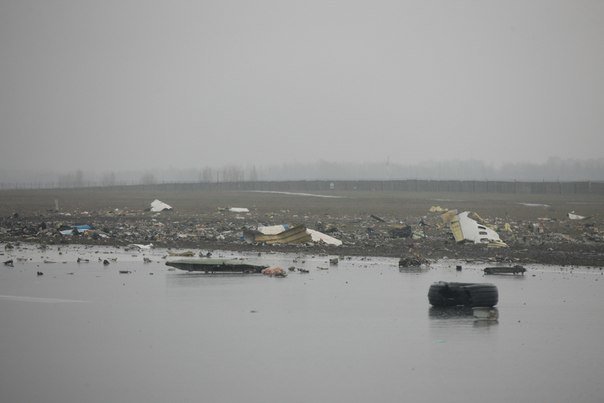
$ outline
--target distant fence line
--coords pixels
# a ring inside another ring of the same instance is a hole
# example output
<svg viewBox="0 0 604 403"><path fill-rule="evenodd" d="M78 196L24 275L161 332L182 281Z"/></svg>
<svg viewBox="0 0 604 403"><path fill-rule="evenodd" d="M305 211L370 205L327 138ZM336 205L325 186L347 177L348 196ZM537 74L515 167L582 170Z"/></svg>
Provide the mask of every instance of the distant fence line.
<svg viewBox="0 0 604 403"><path fill-rule="evenodd" d="M604 182L588 181L556 182L487 181L433 180L360 180L356 181L346 180L299 180L295 181L255 181L207 183L209 182L185 183L168 182L144 185L131 183L123 183L112 186L102 186L96 183L84 183L82 187L89 188L99 188L126 189L130 188L171 190L176 191L201 190L254 191L252 190L268 191L306 192L319 191L383 191L436 192L498 193L539 194L587 194L604 195ZM15 189L56 189L63 188L55 184L14 184L0 183L0 189L4 190Z"/></svg>
<svg viewBox="0 0 604 403"><path fill-rule="evenodd" d="M396 191L423 192L459 192L482 193L509 193L532 194L597 194L604 195L604 182L517 182L495 181L459 181L403 180L372 181L368 180L356 181L322 181L277 181L255 182L209 183L200 183L195 185L199 189L214 190L253 190L276 191L293 191L302 192L335 190L340 191ZM179 189L177 184L164 184L175 190Z"/></svg>

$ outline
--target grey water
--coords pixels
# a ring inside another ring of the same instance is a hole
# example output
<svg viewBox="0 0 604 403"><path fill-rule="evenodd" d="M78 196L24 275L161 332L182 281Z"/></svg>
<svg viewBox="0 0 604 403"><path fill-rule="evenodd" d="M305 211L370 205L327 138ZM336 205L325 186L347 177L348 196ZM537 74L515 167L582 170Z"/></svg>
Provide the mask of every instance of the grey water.
<svg viewBox="0 0 604 403"><path fill-rule="evenodd" d="M40 251L34 245L3 253L0 260L15 259L14 267L0 266L0 402L350 402L434 402L600 402L604 400L603 297L604 276L599 268L565 267L529 265L525 276L484 276L481 270L486 265L444 260L424 269L399 270L396 259L376 258L341 259L337 266L329 265L327 256L222 253L226 257L242 257L255 262L308 268L310 273L290 272L288 278L270 278L260 275L206 275L173 270L164 265L166 251L154 250L145 254L153 263L142 263L143 254L108 248L73 247ZM463 310L442 311L430 308L426 295L431 282L438 281L491 282L499 288L498 321L475 321L471 313ZM98 259L117 259L105 267ZM89 263L76 263L77 257L90 259ZM457 264L464 265L461 273L454 269Z"/></svg>

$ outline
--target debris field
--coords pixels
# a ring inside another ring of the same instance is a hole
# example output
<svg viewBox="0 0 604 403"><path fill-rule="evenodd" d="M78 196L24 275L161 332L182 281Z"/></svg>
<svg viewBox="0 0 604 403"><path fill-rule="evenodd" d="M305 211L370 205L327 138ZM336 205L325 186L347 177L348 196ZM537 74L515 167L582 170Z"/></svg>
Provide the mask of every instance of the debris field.
<svg viewBox="0 0 604 403"><path fill-rule="evenodd" d="M604 198L595 196L509 195L453 193L365 192L324 192L338 197L310 197L306 194L292 192L285 194L227 191L199 191L179 192L157 189L20 190L0 192L0 243L26 242L47 245L70 244L89 244L121 246L151 244L158 247L240 251L318 253L343 255L399 257L409 263L448 258L511 263L551 263L567 265L604 266Z"/></svg>

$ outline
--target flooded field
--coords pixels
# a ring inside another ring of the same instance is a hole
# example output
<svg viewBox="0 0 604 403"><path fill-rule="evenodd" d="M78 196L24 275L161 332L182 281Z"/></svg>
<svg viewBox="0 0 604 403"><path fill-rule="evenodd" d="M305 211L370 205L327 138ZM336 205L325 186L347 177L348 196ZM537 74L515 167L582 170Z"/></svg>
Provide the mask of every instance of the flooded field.
<svg viewBox="0 0 604 403"><path fill-rule="evenodd" d="M354 257L329 266L329 256L301 256L281 254L222 253L226 257L243 257L257 263L309 269L309 273L290 272L287 278L270 278L260 275L205 275L172 270L165 266L165 250L155 249L145 254L152 262L143 264L143 255L109 247L51 247L43 252L32 246L4 253L1 260L14 259L14 267L0 266L0 401L89 402L123 401L128 402L198 401L215 402L398 402L402 401L493 402L599 402L604 395L601 373L604 369L603 273L601 269L531 265L524 276L483 276L481 264L442 260L425 269L398 270L397 259ZM426 295L431 282L437 281L490 282L499 287L498 322L475 321L470 311L441 311L430 308ZM457 264L464 265L461 273L454 269ZM89 263L75 263L78 257Z"/></svg>

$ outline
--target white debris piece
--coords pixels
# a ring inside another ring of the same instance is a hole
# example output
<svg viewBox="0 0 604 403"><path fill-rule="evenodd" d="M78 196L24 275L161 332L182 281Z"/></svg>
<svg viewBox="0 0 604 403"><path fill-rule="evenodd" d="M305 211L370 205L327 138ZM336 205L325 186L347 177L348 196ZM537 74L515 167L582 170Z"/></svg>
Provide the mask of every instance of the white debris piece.
<svg viewBox="0 0 604 403"><path fill-rule="evenodd" d="M166 210L172 210L173 208L169 205L157 199L155 199L151 204L150 211L153 212L160 212Z"/></svg>
<svg viewBox="0 0 604 403"><path fill-rule="evenodd" d="M467 241L471 241L477 244L483 243L486 244L491 244L494 246L508 246L500 238L498 233L468 216L470 214L479 217L474 213L466 211L459 214L450 221L450 226L456 241L458 242Z"/></svg>
<svg viewBox="0 0 604 403"><path fill-rule="evenodd" d="M228 209L230 212L239 213L248 213L249 211L249 209L248 208L232 207Z"/></svg>
<svg viewBox="0 0 604 403"><path fill-rule="evenodd" d="M141 244L130 244L124 249L127 250L138 250L140 251L145 250L149 250L153 248L153 244L151 243L147 245Z"/></svg>
<svg viewBox="0 0 604 403"><path fill-rule="evenodd" d="M521 202L517 204L519 204L528 207L538 207L549 208L550 206L551 205L539 203L533 203Z"/></svg>
<svg viewBox="0 0 604 403"><path fill-rule="evenodd" d="M290 228L288 224L281 224L283 225L262 226L258 226L257 228L258 232L259 232L266 235L275 235L285 231Z"/></svg>
<svg viewBox="0 0 604 403"><path fill-rule="evenodd" d="M315 230L310 229L306 229L307 233L310 234L313 242L321 242L325 243L329 245L339 246L342 245L342 241L330 236Z"/></svg>
<svg viewBox="0 0 604 403"><path fill-rule="evenodd" d="M575 214L573 210L572 212L568 213L568 218L571 220L583 220L587 218L587 217L576 214Z"/></svg>

